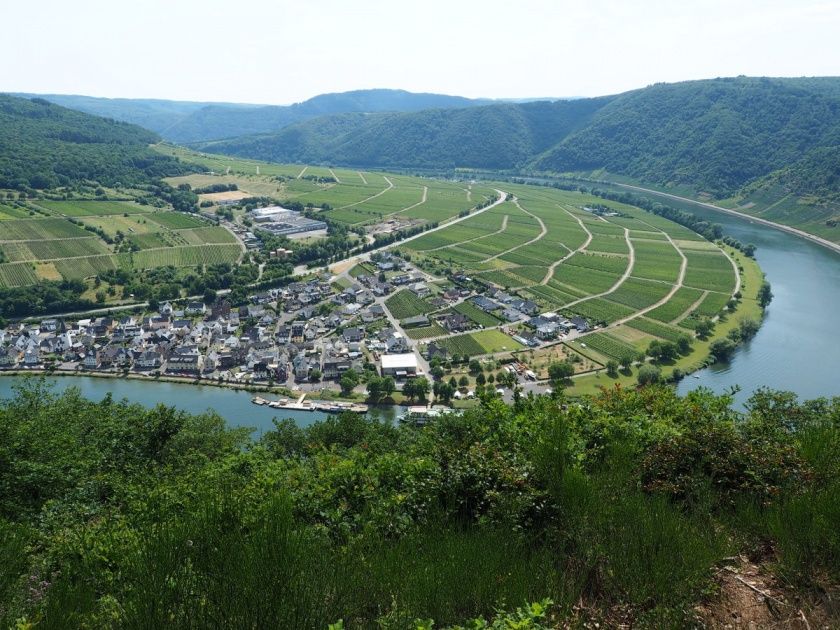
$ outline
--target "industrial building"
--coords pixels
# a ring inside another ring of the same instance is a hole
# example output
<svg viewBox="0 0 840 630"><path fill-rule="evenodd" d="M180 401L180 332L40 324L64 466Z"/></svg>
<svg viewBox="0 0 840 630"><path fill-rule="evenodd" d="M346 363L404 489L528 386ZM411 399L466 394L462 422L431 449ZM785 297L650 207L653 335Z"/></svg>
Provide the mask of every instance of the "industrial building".
<svg viewBox="0 0 840 630"><path fill-rule="evenodd" d="M251 219L260 226L258 228L278 236L283 236L327 229L327 224L322 221L310 219L295 211L278 206L272 206L253 210L250 214Z"/></svg>

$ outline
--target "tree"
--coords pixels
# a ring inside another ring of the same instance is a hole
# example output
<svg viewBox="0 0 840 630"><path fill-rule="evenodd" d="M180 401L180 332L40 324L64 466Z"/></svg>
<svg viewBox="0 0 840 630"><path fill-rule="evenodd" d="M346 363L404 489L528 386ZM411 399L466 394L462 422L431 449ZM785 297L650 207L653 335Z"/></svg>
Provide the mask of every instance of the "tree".
<svg viewBox="0 0 840 630"><path fill-rule="evenodd" d="M610 377L615 379L618 375L618 370L619 366L618 362L611 358L606 365L606 374Z"/></svg>
<svg viewBox="0 0 840 630"><path fill-rule="evenodd" d="M207 288L204 292L203 297L203 302L206 304L212 304L216 301L217 297L217 292L211 288Z"/></svg>
<svg viewBox="0 0 840 630"><path fill-rule="evenodd" d="M342 392L345 396L350 394L359 383L359 376L353 369L349 369L339 378L339 383Z"/></svg>
<svg viewBox="0 0 840 630"><path fill-rule="evenodd" d="M773 298L773 295L770 283L765 280L760 288L758 292L757 298L759 303L762 308L766 308L771 302Z"/></svg>
<svg viewBox="0 0 840 630"><path fill-rule="evenodd" d="M459 378L458 382L459 386L463 387L467 387L469 384L469 378L465 375L464 375Z"/></svg>
<svg viewBox="0 0 840 630"><path fill-rule="evenodd" d="M740 334L741 339L745 340L750 339L756 335L759 329L760 325L755 319L749 318L744 318L739 323L738 329Z"/></svg>
<svg viewBox="0 0 840 630"><path fill-rule="evenodd" d="M659 368L652 365L646 364L640 367L637 377L638 385L644 386L661 382L661 372Z"/></svg>
<svg viewBox="0 0 840 630"><path fill-rule="evenodd" d="M486 382L486 378L482 371L476 376L476 383L483 386Z"/></svg>
<svg viewBox="0 0 840 630"><path fill-rule="evenodd" d="M368 398L374 403L379 402L382 398L390 396L395 390L395 383L392 377L380 377L375 375L375 374L368 378L367 386Z"/></svg>
<svg viewBox="0 0 840 630"><path fill-rule="evenodd" d="M322 374L320 370L316 368L317 369L312 369L309 374L309 380L312 382L317 382L321 380Z"/></svg>
<svg viewBox="0 0 840 630"><path fill-rule="evenodd" d="M416 398L421 401L425 401L426 397L430 390L429 382L424 378L419 377L408 379L403 386L403 394L413 400Z"/></svg>
<svg viewBox="0 0 840 630"><path fill-rule="evenodd" d="M442 379L445 374L443 367L439 365L435 365L430 371L434 379L438 380Z"/></svg>
<svg viewBox="0 0 840 630"><path fill-rule="evenodd" d="M623 354L619 359L619 364L624 371L629 371L635 361L635 354L628 352Z"/></svg>
<svg viewBox="0 0 840 630"><path fill-rule="evenodd" d="M691 338L687 335L681 335L677 342L677 347L680 354L686 355L690 353L691 349Z"/></svg>
<svg viewBox="0 0 840 630"><path fill-rule="evenodd" d="M469 371L474 374L482 372L482 367L479 361L474 359L469 362Z"/></svg>
<svg viewBox="0 0 840 630"><path fill-rule="evenodd" d="M570 378L574 375L574 367L569 361L553 361L548 368L548 373L549 379L554 386L564 386Z"/></svg>
<svg viewBox="0 0 840 630"><path fill-rule="evenodd" d="M695 331L698 338L702 339L706 339L710 335L714 328L714 324L710 318L704 318L698 322L695 326Z"/></svg>
<svg viewBox="0 0 840 630"><path fill-rule="evenodd" d="M734 352L736 347L735 343L729 339L717 339L710 346L710 354L718 361L725 361L729 359Z"/></svg>
<svg viewBox="0 0 840 630"><path fill-rule="evenodd" d="M453 376L449 379L448 383L453 390L457 389L458 385L458 383L455 377Z"/></svg>
<svg viewBox="0 0 840 630"><path fill-rule="evenodd" d="M433 390L435 397L444 403L449 403L456 389L447 383L441 382L436 382L434 385Z"/></svg>
<svg viewBox="0 0 840 630"><path fill-rule="evenodd" d="M381 390L384 396L387 397L391 396L394 392L396 388L395 380L390 376L386 376L381 378Z"/></svg>

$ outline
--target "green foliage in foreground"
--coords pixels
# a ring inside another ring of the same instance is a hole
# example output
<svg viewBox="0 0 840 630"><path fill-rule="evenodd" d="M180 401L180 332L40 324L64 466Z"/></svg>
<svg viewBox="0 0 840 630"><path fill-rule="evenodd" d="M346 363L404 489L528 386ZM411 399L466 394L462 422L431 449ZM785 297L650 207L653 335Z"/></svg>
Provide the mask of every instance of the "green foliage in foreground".
<svg viewBox="0 0 840 630"><path fill-rule="evenodd" d="M732 411L729 398L701 391L680 399L669 389L614 390L580 403L549 397L523 399L509 407L493 399L459 417L445 417L424 428L391 425L355 415L334 417L306 428L282 420L257 443L211 414L193 416L160 406L151 410L108 398L96 404L72 392L58 395L36 380L0 406L0 626L159 628L275 627L290 628L422 628L461 625L468 628L549 627L576 620L579 601L598 618L618 609L640 626L683 626L723 557L772 542L785 579L806 589L840 577L840 400L800 403L791 395L762 391L754 395L745 414Z"/></svg>

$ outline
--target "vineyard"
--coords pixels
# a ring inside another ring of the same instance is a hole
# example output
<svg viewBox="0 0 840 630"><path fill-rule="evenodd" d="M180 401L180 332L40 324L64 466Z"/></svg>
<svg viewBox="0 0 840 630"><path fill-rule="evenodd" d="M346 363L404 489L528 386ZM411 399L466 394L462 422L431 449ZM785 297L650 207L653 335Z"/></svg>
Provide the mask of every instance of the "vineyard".
<svg viewBox="0 0 840 630"><path fill-rule="evenodd" d="M399 320L419 315L423 315L435 310L432 305L418 297L410 291L406 290L401 290L391 296L385 301L385 305L394 317Z"/></svg>

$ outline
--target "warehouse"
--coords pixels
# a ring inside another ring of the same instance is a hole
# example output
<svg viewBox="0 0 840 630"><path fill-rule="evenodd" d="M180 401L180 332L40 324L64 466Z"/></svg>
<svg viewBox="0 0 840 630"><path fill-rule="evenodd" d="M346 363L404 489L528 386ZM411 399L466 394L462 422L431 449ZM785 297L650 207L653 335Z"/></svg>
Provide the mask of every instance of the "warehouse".
<svg viewBox="0 0 840 630"><path fill-rule="evenodd" d="M416 375L418 365L417 358L414 353L405 353L401 354L390 354L382 355L381 360L381 370L383 376L393 376L398 379Z"/></svg>
<svg viewBox="0 0 840 630"><path fill-rule="evenodd" d="M259 224L259 229L269 232L276 236L282 236L326 230L328 226L325 222L308 218L297 212L278 206L262 208L251 211L250 215L253 221Z"/></svg>

